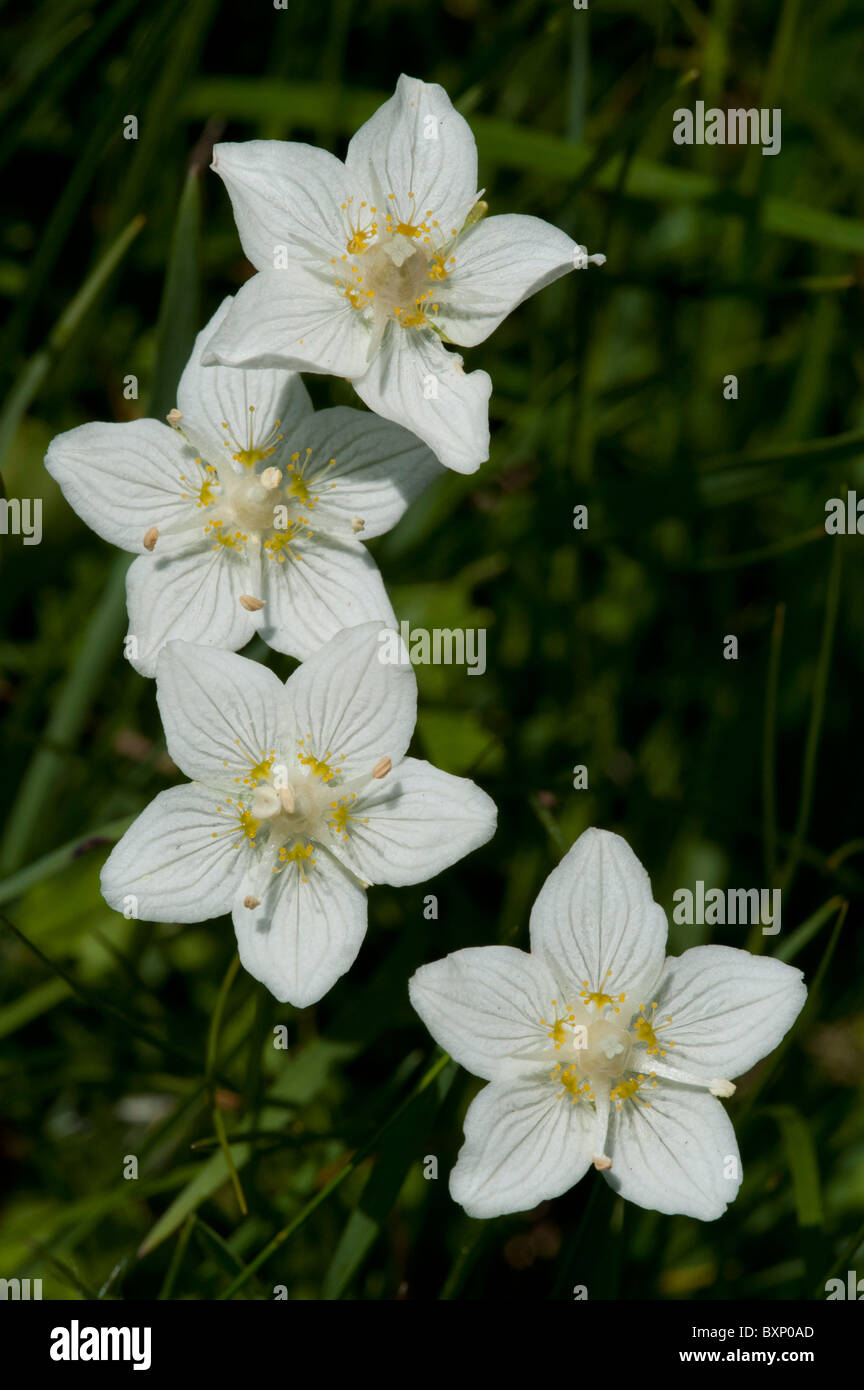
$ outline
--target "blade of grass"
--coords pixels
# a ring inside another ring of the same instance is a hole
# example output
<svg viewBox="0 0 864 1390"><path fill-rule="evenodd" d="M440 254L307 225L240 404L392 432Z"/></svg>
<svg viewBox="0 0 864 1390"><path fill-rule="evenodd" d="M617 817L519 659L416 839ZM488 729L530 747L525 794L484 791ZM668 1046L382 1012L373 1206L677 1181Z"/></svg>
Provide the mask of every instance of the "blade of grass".
<svg viewBox="0 0 864 1390"><path fill-rule="evenodd" d="M132 218L106 251L57 321L44 346L30 358L13 386L0 417L0 469L2 469L8 449L21 420L43 384L51 368L88 311L94 304L104 287L144 225L144 217L140 215Z"/></svg>
<svg viewBox="0 0 864 1390"><path fill-rule="evenodd" d="M814 1226L821 1227L824 1217L821 1187L815 1149L809 1127L799 1112L791 1105L767 1106L764 1111L776 1120L780 1129L793 1182L798 1225L803 1227Z"/></svg>
<svg viewBox="0 0 864 1390"><path fill-rule="evenodd" d="M206 1071L211 1083L212 1114L214 1126L241 1212L246 1217L248 1210L239 1175L232 1159L223 1118L215 1093L215 1085L212 1078L218 1052L218 1041L222 1018L229 993L240 965L239 956L235 954L221 985L213 1015L209 1032L206 1057Z"/></svg>
<svg viewBox="0 0 864 1390"><path fill-rule="evenodd" d="M409 1094L388 1119L368 1141L359 1147L329 1181L301 1210L247 1265L244 1273L237 1276L219 1296L220 1301L230 1299L245 1283L309 1218L376 1147L411 1102L430 1086L451 1060L448 1054L441 1054L431 1065Z"/></svg>
<svg viewBox="0 0 864 1390"><path fill-rule="evenodd" d="M812 806L819 748L822 730L841 585L843 546L835 540L829 572L820 649L815 675L810 717L806 739L799 807L792 843L781 880L781 888L784 894L788 894L796 872L802 846L806 839Z"/></svg>

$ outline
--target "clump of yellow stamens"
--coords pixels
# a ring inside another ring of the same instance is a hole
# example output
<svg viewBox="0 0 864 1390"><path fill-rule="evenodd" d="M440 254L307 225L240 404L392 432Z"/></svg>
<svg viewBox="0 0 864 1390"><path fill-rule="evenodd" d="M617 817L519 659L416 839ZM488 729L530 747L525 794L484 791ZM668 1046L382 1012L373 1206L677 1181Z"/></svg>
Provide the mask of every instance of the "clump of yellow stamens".
<svg viewBox="0 0 864 1390"><path fill-rule="evenodd" d="M647 1005L640 1006L639 1015L632 1024L638 1040L646 1044L647 1055L658 1055L665 1058L667 1048L675 1047L675 1043L670 1039L658 1039L655 1029L655 1012L658 1006L655 1000L650 1007L651 1011L650 1016L646 1016ZM667 1016L665 1020L667 1024L671 1023L671 1016Z"/></svg>
<svg viewBox="0 0 864 1390"><path fill-rule="evenodd" d="M581 1100L595 1101L595 1097L587 1080L584 1082L573 1064L563 1068L557 1063L550 1075L550 1079L564 1087L557 1098L562 1099L569 1094L572 1103L576 1104Z"/></svg>
<svg viewBox="0 0 864 1390"><path fill-rule="evenodd" d="M192 493L183 492L181 495L185 500L191 496L197 497L196 508L207 507L215 502L214 489L220 487L217 472L214 466L210 464L204 464L200 457L196 457L195 462L199 469L199 476L197 480L191 480L184 475L180 475L180 481L192 488Z"/></svg>
<svg viewBox="0 0 864 1390"><path fill-rule="evenodd" d="M356 793L351 793L344 797L331 803L332 816L328 818L328 825L337 835L341 835L346 840L350 839L348 827L349 822L368 824L368 818L364 817L361 822L357 822L357 818L350 814L351 807L357 799Z"/></svg>
<svg viewBox="0 0 864 1390"><path fill-rule="evenodd" d="M279 864L273 867L273 874L279 873L287 863L295 863L302 865L314 866L316 860L312 857L313 847L311 843L303 843L298 841L289 851L284 844L278 851ZM301 882L307 882L306 875L301 871Z"/></svg>
<svg viewBox="0 0 864 1390"><path fill-rule="evenodd" d="M242 777L236 777L234 782L241 782L247 785L254 786L259 782L267 779L270 775L276 755L274 749L268 750L260 749L260 761L253 763L247 753L246 758L250 761L250 771Z"/></svg>
<svg viewBox="0 0 864 1390"><path fill-rule="evenodd" d="M580 997L586 1004L593 1003L598 1010L608 1005L613 1005L613 1012L620 1013L619 1005L626 999L626 994L611 995L600 990L590 991L589 981L584 980ZM611 974L611 970L606 973L607 980Z"/></svg>
<svg viewBox="0 0 864 1390"><path fill-rule="evenodd" d="M257 445L254 440L254 418L255 406L250 405L247 441L245 447L234 437L227 422L222 421L222 427L230 437L224 443L229 450L233 446L238 451L232 454L232 458L246 467L250 467L275 453L275 445L284 437L277 433L282 420L277 420L265 439Z"/></svg>
<svg viewBox="0 0 864 1390"><path fill-rule="evenodd" d="M567 1039L567 1027L575 1022L575 1015L571 1012L559 1018L557 1000L552 999L552 1004L555 1011L555 1020L551 1023L544 1018L540 1018L541 1025L550 1029L547 1035L553 1042L556 1050L559 1050Z"/></svg>
<svg viewBox="0 0 864 1390"><path fill-rule="evenodd" d="M230 796L225 796L226 807L217 805L216 810L219 815L229 815L236 823L236 829L221 832L221 834L234 834L238 828L250 843L254 845L260 822L253 817L251 811L240 803L233 800ZM211 832L211 838L219 838L220 832ZM233 849L238 849L240 845L239 841L233 845Z"/></svg>
<svg viewBox="0 0 864 1390"><path fill-rule="evenodd" d="M327 749L320 759L314 753L298 752L298 759L301 764L310 768L313 775L328 783L337 775L339 768L330 765L327 760L332 757L332 750ZM305 743L305 739L298 739L298 745L301 749Z"/></svg>
<svg viewBox="0 0 864 1390"><path fill-rule="evenodd" d="M627 1080L621 1082L612 1089L610 1099L615 1108L620 1110L626 1100L631 1099L638 1103L650 1108L650 1101L645 1101L638 1093L646 1079L644 1074L640 1073ZM654 1073L650 1073L652 1087L656 1087L658 1083L654 1077Z"/></svg>
<svg viewBox="0 0 864 1390"><path fill-rule="evenodd" d="M360 203L356 215L352 214L353 197L349 197L347 201L341 204L341 210L345 215L343 222L346 233L346 250L351 255L361 254L370 242L374 240L378 233L378 224L374 219L377 209L374 205L370 207L365 200ZM363 220L372 218L362 225Z"/></svg>
<svg viewBox="0 0 864 1390"><path fill-rule="evenodd" d="M223 530L223 521L215 519L205 525L205 535L211 533L215 540L212 548L217 551L219 546L240 551L249 537L238 529L233 533Z"/></svg>
<svg viewBox="0 0 864 1390"><path fill-rule="evenodd" d="M314 510L315 504L320 501L320 494L313 495L311 490L319 486L328 469L335 466L335 459L330 459L325 468L310 476L306 477L305 470L309 464L312 452L308 446L305 450L305 456L302 460L299 452L293 453L287 471L291 476L288 489L289 495L295 497L304 505ZM332 482L324 484L328 489L335 488L336 484Z"/></svg>

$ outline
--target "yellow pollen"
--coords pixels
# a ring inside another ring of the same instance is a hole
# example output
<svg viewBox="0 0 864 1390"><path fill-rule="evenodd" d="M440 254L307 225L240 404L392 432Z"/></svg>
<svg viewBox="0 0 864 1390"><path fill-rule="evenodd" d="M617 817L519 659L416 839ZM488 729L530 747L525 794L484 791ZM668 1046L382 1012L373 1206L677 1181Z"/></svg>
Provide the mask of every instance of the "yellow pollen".
<svg viewBox="0 0 864 1390"><path fill-rule="evenodd" d="M331 766L326 760L332 756L332 752L328 749L320 760L315 754L298 753L298 759L301 764L310 768L313 775L328 783L336 776L338 768ZM301 745L303 740L298 740Z"/></svg>
<svg viewBox="0 0 864 1390"><path fill-rule="evenodd" d="M550 1078L564 1088L559 1095L559 1100L569 1095L573 1104L577 1104L581 1100L594 1101L595 1097L588 1082L582 1080L575 1067L571 1065L562 1069L559 1063L552 1071Z"/></svg>
<svg viewBox="0 0 864 1390"><path fill-rule="evenodd" d="M634 1022L633 1026L638 1040L645 1044L648 1055L658 1055L665 1058L667 1048L675 1047L675 1043L670 1039L658 1039L654 1026L657 1003L655 1000L650 1007L650 1015L646 1015L647 1004L640 1006L639 1016ZM671 1016L667 1016L666 1023L671 1023Z"/></svg>
<svg viewBox="0 0 864 1390"><path fill-rule="evenodd" d="M619 1004L624 1001L627 996L623 993L616 995L607 994L601 990L591 991L588 980L584 980L581 995L584 1004L593 1003L599 1011L607 1005L613 1005L613 1010L616 1014L620 1012ZM607 974L606 979L611 973L611 969Z"/></svg>
<svg viewBox="0 0 864 1390"><path fill-rule="evenodd" d="M559 1018L557 1011L558 1005L556 1000L552 1000L552 1004L555 1011L555 1021L551 1024L545 1019L541 1017L540 1024L550 1029L547 1035L553 1042L557 1051L567 1039L567 1024L575 1023L575 1015L571 1012Z"/></svg>

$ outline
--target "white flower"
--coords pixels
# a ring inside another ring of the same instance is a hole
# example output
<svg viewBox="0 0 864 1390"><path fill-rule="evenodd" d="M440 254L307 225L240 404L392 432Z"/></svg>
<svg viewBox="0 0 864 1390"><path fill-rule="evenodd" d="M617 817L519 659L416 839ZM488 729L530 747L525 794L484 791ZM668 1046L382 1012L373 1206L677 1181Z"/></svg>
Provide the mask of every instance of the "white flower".
<svg viewBox="0 0 864 1390"><path fill-rule="evenodd" d="M232 911L241 962L280 1000L302 1007L318 1001L353 963L366 931L365 888L375 881L398 886L419 882L449 866L492 836L497 815L491 799L468 779L451 776L425 762L405 757L416 719L416 681L410 663L395 665L381 662L378 622L343 630L282 683L268 668L240 656L174 641L159 656L157 697L170 755L192 782L160 793L114 848L102 871L102 892L111 906L145 920L194 922Z"/></svg>
<svg viewBox="0 0 864 1390"><path fill-rule="evenodd" d="M562 275L593 260L568 235L535 217L508 214L478 221L477 154L472 132L441 87L402 75L393 96L353 135L344 164L329 152L303 144L268 140L218 144L212 166L227 186L244 252L259 273L244 285L204 360L251 365L279 362L299 370L330 373L351 379L359 396L378 414L403 424L428 443L446 467L470 474L489 456L487 405L492 383L486 372L463 373L461 356L445 351L442 340L469 347L481 343L518 304Z"/></svg>
<svg viewBox="0 0 864 1390"><path fill-rule="evenodd" d="M178 386L178 408L169 416L175 428L154 420L85 424L54 439L45 464L75 510L104 539L138 555L128 572L129 659L141 674L154 675L159 649L172 638L233 650L243 647L257 631L274 649L302 658L344 627L374 619L395 621L380 575L361 540L386 532L441 468L429 450L405 430L366 412L340 407L315 413L300 378L284 369L245 370L202 366L202 349L226 317L232 300L226 299L199 337Z"/></svg>
<svg viewBox="0 0 864 1390"><path fill-rule="evenodd" d="M438 1042L468 1070L489 1082L466 1112L464 1145L450 1179L451 1195L475 1218L529 1209L566 1191L594 1164L620 1195L642 1207L712 1220L736 1197L742 1175L733 1127L717 1097L734 1093L730 1078L741 1075L776 1046L798 1016L807 995L800 971L779 961L724 946L700 946L664 960L667 925L663 910L653 902L649 878L627 843L615 834L587 829L547 879L530 918L531 953L504 946L463 949L418 970L410 983L411 1001Z"/></svg>

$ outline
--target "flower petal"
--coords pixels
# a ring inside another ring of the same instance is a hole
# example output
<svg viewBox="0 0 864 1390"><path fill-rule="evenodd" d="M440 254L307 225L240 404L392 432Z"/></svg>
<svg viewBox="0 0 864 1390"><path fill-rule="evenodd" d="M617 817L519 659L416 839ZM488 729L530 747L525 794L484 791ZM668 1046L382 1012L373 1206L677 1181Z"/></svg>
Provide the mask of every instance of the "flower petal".
<svg viewBox="0 0 864 1390"><path fill-rule="evenodd" d="M555 979L545 962L526 952L505 945L461 949L438 961L419 967L409 982L410 1001L437 1043L468 1071L489 1081L504 1070L512 1057L544 1046L548 1049L549 1028L540 1021L550 1016L557 991Z"/></svg>
<svg viewBox="0 0 864 1390"><path fill-rule="evenodd" d="M206 368L214 364L260 369L276 368L327 373L353 379L365 372L370 336L359 315L338 292L330 276L323 276L294 260L285 269L263 271L242 285L224 319L202 354Z"/></svg>
<svg viewBox="0 0 864 1390"><path fill-rule="evenodd" d="M178 386L177 405L182 414L181 428L207 447L207 461L217 462L225 457L227 442L229 456L239 448L247 447L251 428L257 443L278 432L286 437L298 430L313 413L312 403L300 377L284 369L245 370L234 367L204 366L202 361L205 350L225 319L234 301L228 296L199 334Z"/></svg>
<svg viewBox="0 0 864 1390"><path fill-rule="evenodd" d="M619 836L595 828L585 830L546 881L531 911L530 928L532 950L542 955L576 993L587 979L590 991L612 994L624 993L635 1008L656 985L663 964L667 925L663 909L653 901L649 876L627 843Z"/></svg>
<svg viewBox="0 0 864 1390"><path fill-rule="evenodd" d="M373 780L351 805L345 836L333 851L365 881L404 886L431 878L489 840L496 830L497 810L491 799L468 778L453 776L424 761L406 758L381 780Z"/></svg>
<svg viewBox="0 0 864 1390"><path fill-rule="evenodd" d="M249 642L260 623L261 613L248 613L239 602L240 595L249 591L248 568L243 561L221 547L216 552L208 545L196 552L161 558L154 554L141 556L133 562L127 574L128 637L135 637L135 647L129 651L130 664L142 675L154 677L159 653L167 641L174 639L235 651Z"/></svg>
<svg viewBox="0 0 864 1390"><path fill-rule="evenodd" d="M801 971L778 960L725 946L708 945L691 948L678 957L668 958L651 1001L658 1004L653 1028L661 1048L673 1039L674 1051L667 1051L666 1062L674 1068L707 1080L729 1079L741 1076L776 1047L802 1010L807 994Z"/></svg>
<svg viewBox="0 0 864 1390"><path fill-rule="evenodd" d="M230 197L240 239L246 256L258 270L273 269L276 247L289 246L292 258L316 263L342 253L345 249L340 206L348 197L345 167L336 157L322 149L297 142L255 140L236 143L220 143L214 146L211 168L223 179Z"/></svg>
<svg viewBox="0 0 864 1390"><path fill-rule="evenodd" d="M461 473L474 473L489 454L488 400L491 393L491 379L484 371L464 372L460 355L447 352L432 330L405 329L395 323L388 326L380 348L365 373L353 382L356 392L371 410L408 428L428 444L443 465Z"/></svg>
<svg viewBox="0 0 864 1390"><path fill-rule="evenodd" d="M161 651L157 665L157 700L170 756L187 776L222 788L234 781L242 782L263 758L288 746L293 741L293 728L282 682L264 666L235 654L180 641L169 642Z"/></svg>
<svg viewBox="0 0 864 1390"><path fill-rule="evenodd" d="M367 912L364 892L352 877L325 852L318 848L311 859L290 862L275 876L258 908L248 909L242 901L254 881L251 877L235 902L233 917L240 958L245 969L268 988L277 999L300 1008L316 1003L353 964L365 936Z"/></svg>
<svg viewBox="0 0 864 1390"><path fill-rule="evenodd" d="M394 766L400 762L410 741L416 720L416 679L409 660L393 664L384 659L383 637L389 630L382 623L370 622L343 630L310 657L288 678L285 689L299 736L304 738L306 750L321 759L329 750L347 777L369 773L382 756L389 756Z"/></svg>
<svg viewBox="0 0 864 1390"><path fill-rule="evenodd" d="M578 246L566 233L537 217L508 214L485 219L468 230L448 255L446 290L442 286L440 307L434 318L452 341L464 346L473 346L483 341L517 305L574 268L574 253ZM453 256L452 270L448 259Z"/></svg>
<svg viewBox="0 0 864 1390"><path fill-rule="evenodd" d="M322 534L315 534L311 540L301 539L297 555L280 565L275 559L267 560L264 570L264 594L266 605L262 613L261 637L274 649L304 659L344 628L375 620L394 627L396 620L380 574L374 561L363 546L352 540L340 541Z"/></svg>
<svg viewBox="0 0 864 1390"><path fill-rule="evenodd" d="M91 529L108 542L135 553L145 554L144 536L151 527L163 528L188 519L191 526L195 518L181 477L189 468L195 454L178 434L156 420L145 419L122 423L91 422L59 435L52 441L45 458L45 467L60 486L68 502Z"/></svg>
<svg viewBox="0 0 864 1390"><path fill-rule="evenodd" d="M631 1100L611 1109L607 1148L613 1167L603 1175L619 1195L639 1206L667 1214L679 1214L707 1221L723 1216L727 1205L735 1199L741 1182L741 1163L733 1126L719 1101L706 1092L660 1082L647 1105Z"/></svg>
<svg viewBox="0 0 864 1390"><path fill-rule="evenodd" d="M367 196L385 199L381 213L392 205L396 216L406 221L437 220L446 237L459 230L477 195L477 150L469 124L453 107L445 90L440 86L402 75L393 94L358 131L350 142L346 157L346 169L353 188Z"/></svg>
<svg viewBox="0 0 864 1390"><path fill-rule="evenodd" d="M593 1153L594 1112L588 1104L573 1104L568 1097L561 1098L546 1072L490 1082L472 1102L465 1117L465 1141L450 1177L450 1193L472 1218L486 1218L530 1209L569 1190L587 1172Z"/></svg>
<svg viewBox="0 0 864 1390"><path fill-rule="evenodd" d="M197 922L230 912L239 879L251 859L251 846L238 826L238 834L226 833L226 818L217 812L218 795L204 786L189 784L162 791L146 808L114 848L101 871L101 890L110 906L138 919L180 923Z"/></svg>
<svg viewBox="0 0 864 1390"><path fill-rule="evenodd" d="M404 428L374 414L345 407L336 407L319 412L310 420L305 421L296 439L312 451L304 471L306 477L319 479L318 486L308 489L318 495L309 521L332 534L364 541L392 529L410 504L434 479L444 475L436 457L417 437ZM352 523L362 519L362 529L356 531Z"/></svg>

